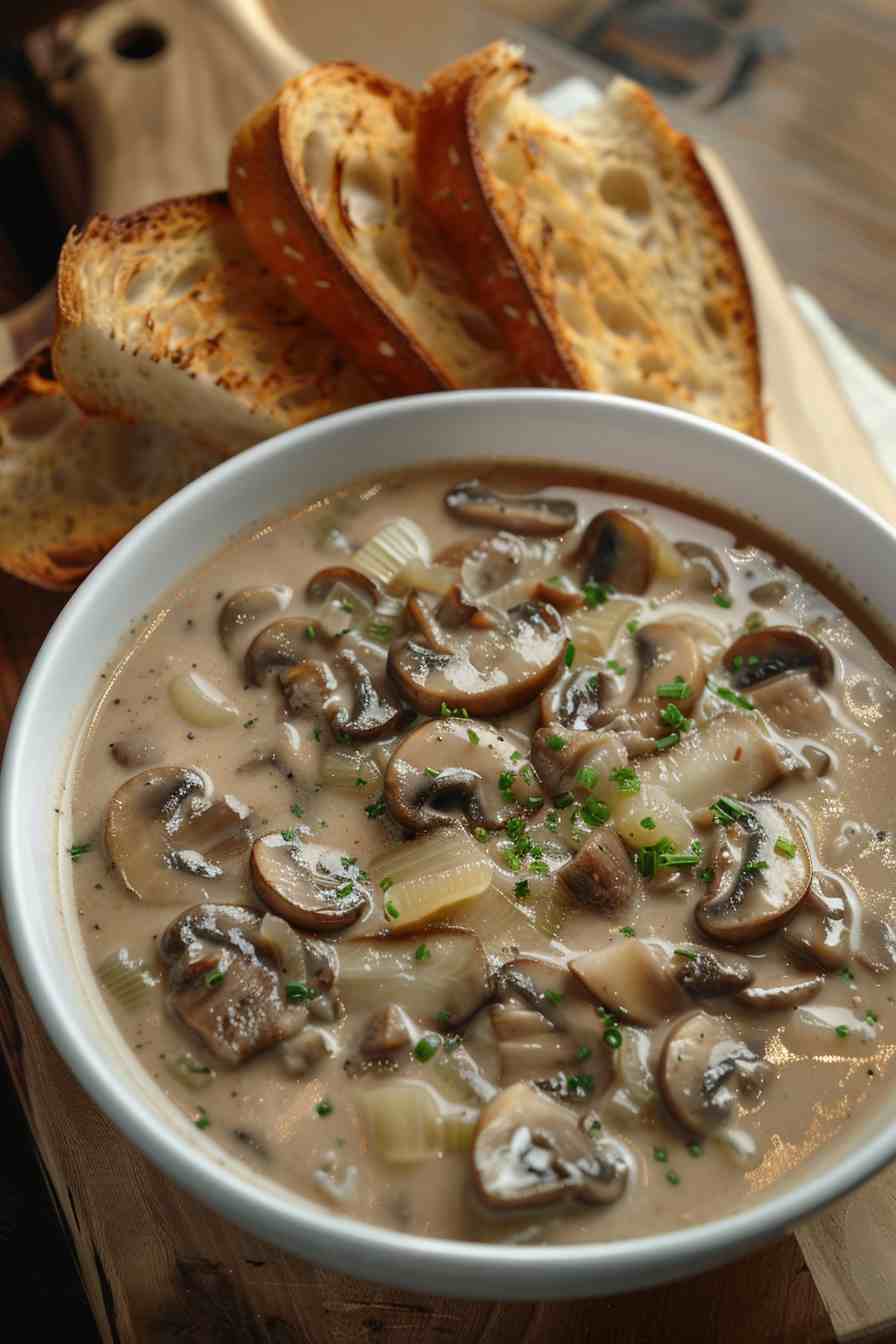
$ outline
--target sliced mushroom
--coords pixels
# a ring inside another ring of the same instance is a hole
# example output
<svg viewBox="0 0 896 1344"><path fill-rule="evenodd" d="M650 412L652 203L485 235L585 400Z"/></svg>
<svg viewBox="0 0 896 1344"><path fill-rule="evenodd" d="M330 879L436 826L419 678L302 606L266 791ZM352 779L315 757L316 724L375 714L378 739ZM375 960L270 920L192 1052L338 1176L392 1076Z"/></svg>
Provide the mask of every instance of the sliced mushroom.
<svg viewBox="0 0 896 1344"><path fill-rule="evenodd" d="M751 687L787 672L807 670L819 686L827 683L834 676L834 660L830 649L816 638L799 629L785 626L770 626L741 636L726 650L723 666L731 673L733 684L739 689Z"/></svg>
<svg viewBox="0 0 896 1344"><path fill-rule="evenodd" d="M488 1207L499 1212L535 1209L564 1200L593 1205L614 1203L624 1192L629 1171L621 1146L611 1140L594 1140L582 1127L573 1111L544 1095L526 1082L504 1089L483 1108L476 1131L472 1156L474 1177L479 1195Z"/></svg>
<svg viewBox="0 0 896 1344"><path fill-rule="evenodd" d="M805 736L826 734L830 729L833 721L831 709L812 674L805 671L795 671L772 677L751 690L750 698L754 706L768 718L779 730L796 733Z"/></svg>
<svg viewBox="0 0 896 1344"><path fill-rule="evenodd" d="M639 763L638 773L643 785L660 785L674 799L693 813L706 808L720 796L745 797L768 788L793 766L793 762L779 745L768 738L757 718L746 713L724 712L711 720L699 731L691 731L683 736L679 745Z"/></svg>
<svg viewBox="0 0 896 1344"><path fill-rule="evenodd" d="M565 623L553 607L529 602L511 609L495 629L478 629L473 625L458 628L453 637L453 653L436 651L411 634L392 643L388 653L388 672L401 694L419 713L436 716L442 705L480 717L504 714L520 708L534 700L557 673L566 647Z"/></svg>
<svg viewBox="0 0 896 1344"><path fill-rule="evenodd" d="M576 978L563 966L537 957L518 957L502 965L497 977L497 1000L492 1009L492 1020L501 1066L501 1076L504 1086L521 1079L546 1080L559 1069L581 1060L581 1048L593 1046L600 1026L591 997ZM603 1052L594 1052L583 1067L591 1079L591 1086L601 1092L611 1077Z"/></svg>
<svg viewBox="0 0 896 1344"><path fill-rule="evenodd" d="M526 542L522 537L509 532L499 532L493 536L481 539L460 560L460 580L463 590L476 600L511 592L522 582L530 583L533 575L543 571L543 566L552 559L556 549L552 544L550 549Z"/></svg>
<svg viewBox="0 0 896 1344"><path fill-rule="evenodd" d="M789 585L785 580L775 579L756 586L749 591L749 596L752 602L761 607L770 607L779 605L786 599L790 590Z"/></svg>
<svg viewBox="0 0 896 1344"><path fill-rule="evenodd" d="M674 544L676 551L685 559L689 570L700 587L714 594L728 592L729 580L726 568L716 551L702 543L690 541L679 541Z"/></svg>
<svg viewBox="0 0 896 1344"><path fill-rule="evenodd" d="M438 826L455 824L460 813L471 825L493 830L501 829L511 817L525 813L527 797L539 794L539 783L530 763L520 757L515 740L477 720L435 719L412 730L394 750L385 774L383 796L391 816L404 828L421 833Z"/></svg>
<svg viewBox="0 0 896 1344"><path fill-rule="evenodd" d="M546 727L556 723L565 728L575 731L588 731L601 706L601 678L596 669L586 667L563 675L542 693L540 701L541 724Z"/></svg>
<svg viewBox="0 0 896 1344"><path fill-rule="evenodd" d="M789 948L802 960L827 971L841 970L847 965L850 955L850 932L851 914L849 898L842 882L836 875L828 871L815 869L809 888L797 912L784 931L783 938Z"/></svg>
<svg viewBox="0 0 896 1344"><path fill-rule="evenodd" d="M671 621L655 621L638 628L634 638L640 666L640 673L635 700L645 706L655 719L664 701L658 700L658 690L664 684L677 682L685 686L686 692L674 701L675 706L684 713L690 710L703 691L706 680L706 666L696 639L679 623Z"/></svg>
<svg viewBox="0 0 896 1344"><path fill-rule="evenodd" d="M379 1059L388 1059L401 1050L409 1048L412 1038L410 1026L404 1012L400 1006L394 1003L390 1003L373 1012L368 1019L363 1032L359 1048L362 1055L368 1058Z"/></svg>
<svg viewBox="0 0 896 1344"><path fill-rule="evenodd" d="M723 942L739 943L755 941L783 925L794 915L809 887L812 877L812 863L802 830L793 813L780 804L768 798L750 798L736 821L720 830L711 864L713 875L708 885L706 895L695 911L696 921L706 935Z"/></svg>
<svg viewBox="0 0 896 1344"><path fill-rule="evenodd" d="M338 693L339 684L328 663L318 659L306 658L295 665L281 670L280 679L285 705L290 714L297 717L325 718L332 722L343 709Z"/></svg>
<svg viewBox="0 0 896 1344"><path fill-rule="evenodd" d="M510 1001L492 1004L491 1015L500 1064L500 1082L505 1087L523 1080L545 1080L577 1061L578 1044L574 1038L560 1029L542 1013L519 1002Z"/></svg>
<svg viewBox="0 0 896 1344"><path fill-rule="evenodd" d="M616 914L630 903L639 886L629 854L612 826L602 826L593 830L576 854L557 873L558 883L579 903L604 915Z"/></svg>
<svg viewBox="0 0 896 1344"><path fill-rule="evenodd" d="M184 911L165 930L160 941L160 955L165 971L169 1007L218 1059L235 1065L300 1031L308 1017L305 1007L290 1005L276 956L259 935L263 916L246 906L201 904Z"/></svg>
<svg viewBox="0 0 896 1344"><path fill-rule="evenodd" d="M441 927L427 931L425 946L430 955L422 961L415 955L421 944L419 936L382 935L340 942L336 948L338 960L338 982L349 1013L356 1017L380 1009L390 1002L399 1003L410 1018L423 1027L457 1028L470 1018L491 997L492 985L488 964L480 940L467 929Z"/></svg>
<svg viewBox="0 0 896 1344"><path fill-rule="evenodd" d="M148 732L136 730L110 743L110 752L117 763L125 768L132 769L137 767L157 765L162 761L164 754L158 742Z"/></svg>
<svg viewBox="0 0 896 1344"><path fill-rule="evenodd" d="M577 507L572 500L543 495L501 495L475 479L452 487L445 495L444 503L449 512L466 522L505 529L522 535L552 537L562 535L576 526L578 515Z"/></svg>
<svg viewBox="0 0 896 1344"><path fill-rule="evenodd" d="M753 969L746 961L730 954L719 953L689 944L675 949L675 955L680 962L674 973L680 985L694 998L711 998L725 996L749 989L755 978Z"/></svg>
<svg viewBox="0 0 896 1344"><path fill-rule="evenodd" d="M585 595L565 573L540 580L529 594L533 600L549 603L563 614L579 610L585 606Z"/></svg>
<svg viewBox="0 0 896 1344"><path fill-rule="evenodd" d="M691 1004L676 975L677 967L673 965L674 959L663 945L629 937L620 942L579 955L569 962L569 969L604 1008L634 1024L651 1027L686 1010Z"/></svg>
<svg viewBox="0 0 896 1344"><path fill-rule="evenodd" d="M321 645L328 642L324 631L315 624L315 619L309 616L287 617L271 623L256 635L245 656L245 673L247 681L255 685L263 685L272 674L292 668L320 653Z"/></svg>
<svg viewBox="0 0 896 1344"><path fill-rule="evenodd" d="M351 712L341 704L329 717L335 733L345 735L355 741L365 741L398 731L407 723L409 715L387 684L376 685L369 669L355 653L345 648L339 655L338 664L347 674L352 687L353 701Z"/></svg>
<svg viewBox="0 0 896 1344"><path fill-rule="evenodd" d="M808 1002L816 996L824 985L824 977L820 975L789 975L779 973L736 993L735 999L738 1003L752 1011L763 1012L774 1012L796 1008Z"/></svg>
<svg viewBox="0 0 896 1344"><path fill-rule="evenodd" d="M551 796L556 797L573 790L583 769L594 770L598 783L605 786L611 772L628 764L628 756L617 734L610 731L589 731L567 730L562 723L553 722L536 731L532 739L532 761L539 778Z"/></svg>
<svg viewBox="0 0 896 1344"><path fill-rule="evenodd" d="M336 849L327 848L308 839L297 831L282 833L278 831L261 836L253 843L250 860L250 874L257 895L270 910L298 928L321 932L328 932L346 927L357 920L371 900L371 885L360 876L357 864Z"/></svg>
<svg viewBox="0 0 896 1344"><path fill-rule="evenodd" d="M578 553L583 565L584 580L611 586L621 592L640 594L646 592L654 573L654 541L649 526L634 513L620 509L608 509L593 517L580 542Z"/></svg>
<svg viewBox="0 0 896 1344"><path fill-rule="evenodd" d="M735 1118L738 1096L741 1092L751 1094L758 1092L764 1084L767 1069L757 1053L738 1037L726 1019L697 1011L681 1019L668 1035L659 1061L658 1080L664 1101L674 1116L690 1133L707 1136L725 1127Z"/></svg>
<svg viewBox="0 0 896 1344"><path fill-rule="evenodd" d="M193 767L162 766L141 772L119 787L109 804L104 835L106 851L126 887L140 899L155 904L183 902L202 892L204 883L222 877L227 863L245 852L252 843L250 810L232 795L213 800L209 777Z"/></svg>
<svg viewBox="0 0 896 1344"><path fill-rule="evenodd" d="M891 923L870 912L862 911L859 936L855 952L856 959L876 974L886 973L896 969L896 930Z"/></svg>
<svg viewBox="0 0 896 1344"><path fill-rule="evenodd" d="M228 598L219 612L218 631L220 640L225 650L231 651L238 637L259 620L276 612L285 610L292 599L293 590L285 585L274 584L241 589Z"/></svg>

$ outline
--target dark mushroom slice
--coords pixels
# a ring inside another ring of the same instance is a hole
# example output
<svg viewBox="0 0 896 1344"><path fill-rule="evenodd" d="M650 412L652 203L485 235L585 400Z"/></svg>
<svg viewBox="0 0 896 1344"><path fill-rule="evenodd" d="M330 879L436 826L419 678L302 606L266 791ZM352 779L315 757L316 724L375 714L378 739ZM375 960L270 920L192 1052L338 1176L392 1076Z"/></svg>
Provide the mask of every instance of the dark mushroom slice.
<svg viewBox="0 0 896 1344"><path fill-rule="evenodd" d="M411 716L406 708L402 706L389 685L383 681L378 686L368 667L352 650L345 649L338 655L337 666L347 674L350 683L353 702L350 710L344 705L331 703L326 712L335 733L349 738L354 741L367 741L400 731Z"/></svg>
<svg viewBox="0 0 896 1344"><path fill-rule="evenodd" d="M263 586L247 587L236 592L228 598L219 612L218 625L219 638L225 650L231 651L237 638L253 625L263 618L286 609L292 599L293 590L285 585L274 584Z"/></svg>
<svg viewBox="0 0 896 1344"><path fill-rule="evenodd" d="M268 624L253 640L245 656L245 673L247 681L254 685L262 686L272 674L282 672L318 655L322 646L330 641L311 615L285 618Z"/></svg>
<svg viewBox="0 0 896 1344"><path fill-rule="evenodd" d="M390 759L384 778L383 796L391 817L402 827L419 833L441 826L456 824L460 814L473 826L499 831L511 817L524 815L528 798L539 795L540 785L530 762L521 757L514 740L479 720L435 719L411 731L397 746Z"/></svg>
<svg viewBox="0 0 896 1344"><path fill-rule="evenodd" d="M335 949L338 960L338 983L348 1014L355 1017L376 1011L390 1003L398 1004L411 1020L425 1028L456 1028L462 1026L492 995L492 978L481 942L471 931L462 928L439 927L427 931L425 944L430 956L422 963L415 955L421 943L419 935L381 935L341 941Z"/></svg>
<svg viewBox="0 0 896 1344"><path fill-rule="evenodd" d="M490 1209L499 1212L530 1210L565 1201L592 1205L612 1203L624 1194L629 1170L621 1146L611 1140L596 1140L584 1130L573 1110L545 1096L529 1083L520 1082L499 1092L482 1110L475 1135L472 1155L473 1173L479 1196Z"/></svg>
<svg viewBox="0 0 896 1344"><path fill-rule="evenodd" d="M605 785L611 772L628 764L628 756L617 734L611 731L590 731L568 730L562 723L553 722L536 731L532 739L532 763L540 779L550 795L555 797L575 789L581 770L588 768L595 771L600 782Z"/></svg>
<svg viewBox="0 0 896 1344"><path fill-rule="evenodd" d="M789 949L801 960L825 971L838 971L847 966L850 956L850 936L851 914L850 902L844 884L836 874L816 868L808 890L797 912L785 929L782 936Z"/></svg>
<svg viewBox="0 0 896 1344"><path fill-rule="evenodd" d="M756 977L750 964L741 958L701 947L688 944L675 949L674 954L679 964L675 967L674 974L682 988L693 997L698 999L721 997L748 990Z"/></svg>
<svg viewBox="0 0 896 1344"><path fill-rule="evenodd" d="M753 688L750 695L751 703L780 730L805 736L826 734L832 726L833 718L831 710L813 675L806 671L794 671L775 676Z"/></svg>
<svg viewBox="0 0 896 1344"><path fill-rule="evenodd" d="M541 567L537 562L549 558L542 555L543 548L534 549L519 536L509 532L499 532L493 536L481 539L460 560L460 585L475 600L488 598L509 588L529 572L536 573Z"/></svg>
<svg viewBox="0 0 896 1344"><path fill-rule="evenodd" d="M345 564L320 569L307 584L305 594L309 600L323 604L315 619L329 638L347 633L352 626L363 626L373 612L381 598L381 588L371 577Z"/></svg>
<svg viewBox="0 0 896 1344"><path fill-rule="evenodd" d="M729 577L723 562L716 551L702 543L690 541L674 542L675 549L687 563L688 569L700 587L713 594L727 593L729 588Z"/></svg>
<svg viewBox="0 0 896 1344"><path fill-rule="evenodd" d="M268 949L260 933L263 915L245 906L201 904L184 911L165 930L160 941L160 955L165 971L168 1004L173 1012L219 1060L236 1065L300 1031L307 1017L306 1008L288 1003L286 985L273 951Z"/></svg>
<svg viewBox="0 0 896 1344"><path fill-rule="evenodd" d="M110 752L117 763L127 769L157 765L161 763L164 754L158 742L147 731L135 730L109 744Z"/></svg>
<svg viewBox="0 0 896 1344"><path fill-rule="evenodd" d="M763 629L746 633L738 638L727 650L723 660L726 670L731 674L733 685L740 690L765 682L784 673L807 670L819 686L830 681L834 674L834 660L830 648L804 631L789 626L770 626Z"/></svg>
<svg viewBox="0 0 896 1344"><path fill-rule="evenodd" d="M360 877L356 862L345 862L346 856L339 850L325 847L305 838L296 831L284 833L277 831L261 836L253 844L250 860L250 874L257 895L270 910L297 928L324 933L342 929L355 922L371 903L371 884Z"/></svg>
<svg viewBox="0 0 896 1344"><path fill-rule="evenodd" d="M667 1037L660 1057L657 1077L662 1097L672 1114L689 1133L705 1137L724 1128L736 1117L739 1094L756 1094L766 1081L767 1069L757 1052L744 1042L726 1019L697 1010L678 1021Z"/></svg>
<svg viewBox="0 0 896 1344"><path fill-rule="evenodd" d="M376 1059L389 1059L398 1052L409 1048L412 1041L412 1032L407 1018L400 1006L394 1003L390 1003L373 1012L366 1022L359 1046L360 1053L367 1058Z"/></svg>
<svg viewBox="0 0 896 1344"><path fill-rule="evenodd" d="M491 1008L492 1024L497 1045L501 1080L504 1087L523 1078L549 1084L554 1075L572 1065L573 1075L585 1070L591 1079L591 1089L601 1093L610 1080L611 1071L604 1052L594 1051L582 1065L581 1047L594 1047L600 1025L593 1001L578 981L564 966L536 957L518 957L502 965L497 975L497 1001Z"/></svg>
<svg viewBox="0 0 896 1344"><path fill-rule="evenodd" d="M656 621L639 627L634 637L640 668L640 675L635 700L648 707L656 718L661 707L670 701L658 699L658 690L666 684L677 683L685 687L685 693L673 700L676 707L684 713L688 712L702 693L706 680L706 666L696 639L679 623L671 621Z"/></svg>
<svg viewBox="0 0 896 1344"><path fill-rule="evenodd" d="M691 1003L675 974L674 958L665 946L642 939L630 938L580 955L569 961L569 969L603 1008L636 1025L651 1027L686 1010Z"/></svg>
<svg viewBox="0 0 896 1344"><path fill-rule="evenodd" d="M577 903L606 916L617 914L630 904L638 888L638 881L628 852L612 826L601 826L593 830L579 850L557 873L558 882Z"/></svg>
<svg viewBox="0 0 896 1344"><path fill-rule="evenodd" d="M608 509L593 517L581 539L577 553L582 562L584 580L611 586L619 592L641 594L646 591L654 574L655 562L654 540L649 526L634 513L620 509Z"/></svg>
<svg viewBox="0 0 896 1344"><path fill-rule="evenodd" d="M495 628L478 629L472 624L454 631L452 653L435 650L411 634L393 642L388 652L388 674L403 697L422 715L437 716L443 704L450 710L465 710L475 716L502 715L523 707L537 697L558 671L566 646L566 632L563 620L552 606L527 602L511 609Z"/></svg>
<svg viewBox="0 0 896 1344"><path fill-rule="evenodd" d="M538 581L529 595L534 600L549 603L564 615L582 608L585 604L585 596L569 577L562 574Z"/></svg>
<svg viewBox="0 0 896 1344"><path fill-rule="evenodd" d="M140 899L153 904L184 902L202 893L204 883L224 876L226 864L247 851L252 842L250 810L231 795L214 800L208 776L194 767L161 766L136 774L116 791L108 807L104 834L105 850L126 887Z"/></svg>
<svg viewBox="0 0 896 1344"><path fill-rule="evenodd" d="M790 975L779 973L765 977L763 981L742 990L735 995L736 1002L754 1012L775 1012L793 1009L813 1000L825 984L823 975Z"/></svg>
<svg viewBox="0 0 896 1344"><path fill-rule="evenodd" d="M750 600L758 606L767 608L781 604L789 594L790 586L785 580L775 579L756 586L749 591Z"/></svg>
<svg viewBox="0 0 896 1344"><path fill-rule="evenodd" d="M577 507L572 500L543 495L501 495L476 479L453 486L445 495L444 502L448 511L465 522L506 529L522 535L547 537L560 536L576 526L578 515Z"/></svg>
<svg viewBox="0 0 896 1344"><path fill-rule="evenodd" d="M490 1011L498 1054L501 1086L506 1087L523 1080L546 1081L568 1067L576 1065L579 1043L570 1035L561 1030L540 1012L518 1001L493 1003Z"/></svg>
<svg viewBox="0 0 896 1344"><path fill-rule="evenodd" d="M638 774L643 786L658 786L690 812L700 812L721 796L740 798L759 793L770 787L793 766L793 761L780 745L770 740L756 714L726 711L708 722L702 729L684 734L679 744L638 764Z"/></svg>
<svg viewBox="0 0 896 1344"><path fill-rule="evenodd" d="M295 665L280 671L280 682L286 708L290 714L297 717L308 716L327 719L332 722L344 708L339 697L339 684L328 663L319 659L306 658Z"/></svg>
<svg viewBox="0 0 896 1344"><path fill-rule="evenodd" d="M540 710L542 725L548 729L553 723L577 732L588 731L601 708L601 676L594 667L587 667L565 673L543 692L540 699Z"/></svg>
<svg viewBox="0 0 896 1344"><path fill-rule="evenodd" d="M720 829L710 864L713 873L705 897L696 908L695 918L702 931L715 940L737 944L756 940L777 929L792 918L809 888L812 877L812 862L801 828L793 813L780 804L768 798L750 798L740 810L736 820Z"/></svg>
<svg viewBox="0 0 896 1344"><path fill-rule="evenodd" d="M380 596L380 589L377 583L369 576L348 566L330 566L316 572L306 586L305 595L311 601L322 602L328 599L335 587L343 587L362 597L371 606L375 606Z"/></svg>
<svg viewBox="0 0 896 1344"><path fill-rule="evenodd" d="M870 912L862 911L858 942L855 951L856 960L876 974L883 974L896 969L896 930L891 923Z"/></svg>

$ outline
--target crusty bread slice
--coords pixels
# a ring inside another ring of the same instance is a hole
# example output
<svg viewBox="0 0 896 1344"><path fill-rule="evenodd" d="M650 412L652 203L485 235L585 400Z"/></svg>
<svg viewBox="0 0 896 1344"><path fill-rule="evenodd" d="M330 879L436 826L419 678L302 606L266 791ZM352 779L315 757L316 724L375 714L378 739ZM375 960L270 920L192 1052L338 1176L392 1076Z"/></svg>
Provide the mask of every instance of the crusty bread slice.
<svg viewBox="0 0 896 1344"><path fill-rule="evenodd" d="M0 385L0 568L40 587L69 592L131 527L165 499L222 458L183 436L157 426L124 424L121 420L87 417L73 404L53 377L48 346L44 346Z"/></svg>
<svg viewBox="0 0 896 1344"><path fill-rule="evenodd" d="M160 424L187 434L219 451L235 452L287 428L372 399L375 392L330 335L302 309L249 249L223 192L161 202L118 219L98 215L82 232L71 231L59 260L57 328L53 344L53 366L68 395L88 412Z"/></svg>
<svg viewBox="0 0 896 1344"><path fill-rule="evenodd" d="M569 127L550 118L524 92L531 74L518 49L499 41L435 74L423 92L417 125L417 169L421 195L477 285L480 298L499 324L522 366L536 381L634 396L689 410L757 436L763 434L757 332L748 284L732 231L689 139L673 130L644 88L616 78L587 124Z"/></svg>
<svg viewBox="0 0 896 1344"><path fill-rule="evenodd" d="M465 277L416 198L413 139L418 96L406 87L352 63L334 62L317 66L287 82L275 99L243 125L232 148L229 182L234 208L256 253L348 348L376 383L404 394L451 388L521 384L522 380L495 326L480 308Z"/></svg>

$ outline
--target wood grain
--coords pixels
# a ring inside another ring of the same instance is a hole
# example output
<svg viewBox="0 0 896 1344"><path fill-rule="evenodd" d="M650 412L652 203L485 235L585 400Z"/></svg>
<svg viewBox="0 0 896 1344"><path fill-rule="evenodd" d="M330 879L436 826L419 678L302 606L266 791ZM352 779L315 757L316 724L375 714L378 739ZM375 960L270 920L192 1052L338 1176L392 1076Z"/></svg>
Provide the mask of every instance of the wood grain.
<svg viewBox="0 0 896 1344"><path fill-rule="evenodd" d="M318 1342L451 1340L541 1344L560 1336L574 1342L603 1337L619 1344L831 1341L832 1327L796 1242L789 1238L734 1265L680 1284L620 1298L535 1306L457 1303L372 1286L307 1265L245 1235L178 1190L124 1140L79 1088L38 1024L0 930L5 990L0 993L0 1040L78 1256L84 1282L103 1340L128 1344L182 1341ZM146 16L146 7L127 1L91 16L80 34L87 61L68 94L92 148L94 207L121 211L162 195L205 189L223 181L228 134L248 109L304 61L291 44L302 44L313 58L357 55L413 81L429 68L508 29L508 19L430 0L394 0L361 8L352 0L300 7L288 0L212 0L156 0L151 13L173 36L167 53L151 62L125 67L109 53L111 36L129 16ZM855 331L864 313L866 344L896 365L885 283L876 284L871 263L876 247L896 241L880 207L892 165L876 165L883 184L856 190L861 164L848 117L829 128L817 114L822 78L814 71L789 86L782 71L761 93L775 98L776 133L761 98L732 110L700 131L750 193L775 253ZM706 160L736 222L758 297L773 443L818 467L896 519L896 493L879 468L789 300L765 245L717 153ZM801 1243L842 1338L877 1325L896 1308L872 1245L882 1218L892 1227L895 1183L886 1175L800 1232ZM829 3L775 5L776 18L819 46L821 69L831 69L833 45L864 53L873 74L884 61L893 27L883 4ZM5 729L19 686L62 600L0 577L0 727ZM800 98L815 99L816 124L797 141L799 167L787 156ZM853 192L813 226L813 246L795 237L844 184ZM543 46L545 81L569 71ZM870 124L877 101L872 88L860 116ZM503 10L524 2L532 15L539 0L502 0ZM837 247L850 257L850 267L835 266ZM855 78L849 104L863 101ZM805 19L809 8L820 18L816 30ZM760 187L767 169L774 190Z"/></svg>

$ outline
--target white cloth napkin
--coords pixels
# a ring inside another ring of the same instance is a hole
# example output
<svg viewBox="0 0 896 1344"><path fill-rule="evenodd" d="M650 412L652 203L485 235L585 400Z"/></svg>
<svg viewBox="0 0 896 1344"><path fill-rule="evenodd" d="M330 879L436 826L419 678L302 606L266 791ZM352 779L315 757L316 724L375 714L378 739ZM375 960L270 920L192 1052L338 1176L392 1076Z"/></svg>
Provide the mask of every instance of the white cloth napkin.
<svg viewBox="0 0 896 1344"><path fill-rule="evenodd" d="M896 387L881 375L849 342L812 294L793 285L790 293L805 322L817 339L853 413L867 436L880 462L892 479L896 482ZM587 78L574 76L557 84L541 96L541 103L552 116L567 120L587 120L588 111L600 103L601 91Z"/></svg>

